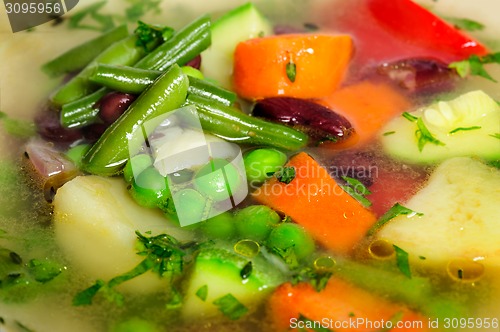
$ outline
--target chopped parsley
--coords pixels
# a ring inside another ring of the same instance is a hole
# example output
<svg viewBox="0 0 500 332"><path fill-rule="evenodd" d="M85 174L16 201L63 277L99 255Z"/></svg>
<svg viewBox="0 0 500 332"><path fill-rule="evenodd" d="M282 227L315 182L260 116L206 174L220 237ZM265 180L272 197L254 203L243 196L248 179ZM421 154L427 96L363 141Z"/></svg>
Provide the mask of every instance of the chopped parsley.
<svg viewBox="0 0 500 332"><path fill-rule="evenodd" d="M103 32L112 28L115 26L112 16L107 14L102 14L100 11L107 2L105 1L101 1L86 7L85 7L77 12L69 18L69 23L68 27L74 29L80 29L95 30Z"/></svg>
<svg viewBox="0 0 500 332"><path fill-rule="evenodd" d="M458 29L465 31L480 31L484 29L485 27L483 24L473 20L465 18L460 18L446 17L445 20L452 24Z"/></svg>
<svg viewBox="0 0 500 332"><path fill-rule="evenodd" d="M494 82L498 82L494 78L490 76L488 72L484 68L484 64L496 63L500 65L500 51L495 53L491 53L483 56L471 55L468 59L460 61L453 62L449 64L449 68L454 68L461 77L474 76L479 76L485 78Z"/></svg>
<svg viewBox="0 0 500 332"><path fill-rule="evenodd" d="M493 134L488 135L497 139L500 139L500 133L496 133L494 134Z"/></svg>
<svg viewBox="0 0 500 332"><path fill-rule="evenodd" d="M342 179L347 182L347 185L341 185L340 187L359 202L365 207L371 206L373 204L364 196L371 194L371 193L359 180L345 176L342 176Z"/></svg>
<svg viewBox="0 0 500 332"><path fill-rule="evenodd" d="M296 175L296 171L294 167L292 166L284 166L282 170L276 173L276 175L275 175L278 181L283 183L288 184L294 179Z"/></svg>
<svg viewBox="0 0 500 332"><path fill-rule="evenodd" d="M0 119L6 132L11 135L16 137L23 138L28 138L34 136L36 132L35 126L33 122L15 119L11 118L5 113L0 111Z"/></svg>
<svg viewBox="0 0 500 332"><path fill-rule="evenodd" d="M470 127L459 127L454 129L449 132L449 134L453 134L458 132L461 131L469 131L474 130L481 129L481 126L474 126Z"/></svg>
<svg viewBox="0 0 500 332"><path fill-rule="evenodd" d="M309 267L305 267L295 273L292 277L292 284L296 284L300 282L309 282L316 291L319 292L325 288L330 278L333 274L333 272L328 270L320 270Z"/></svg>
<svg viewBox="0 0 500 332"><path fill-rule="evenodd" d="M250 261L241 269L240 274L241 278L244 280L249 278L251 274L253 269L253 265L251 261Z"/></svg>
<svg viewBox="0 0 500 332"><path fill-rule="evenodd" d="M398 203L396 203L391 209L382 215L374 225L369 230L367 235L373 235L377 231L389 221L394 218L400 215L408 215L408 217L412 217L416 215L422 217L423 213L416 212L410 209L405 207Z"/></svg>
<svg viewBox="0 0 500 332"><path fill-rule="evenodd" d="M218 307L219 311L220 311L227 317L232 320L237 320L243 316L248 312L248 308L247 308L235 298L232 294L229 293L213 301L213 304Z"/></svg>
<svg viewBox="0 0 500 332"><path fill-rule="evenodd" d="M78 306L91 304L94 297L98 292L102 293L106 299L119 305L123 305L123 296L114 290L115 287L127 281L135 278L149 271L153 271L161 277L167 277L171 280L183 273L184 257L197 247L191 246L187 247L169 235L165 234L149 237L143 235L137 231L136 232L141 248L137 254L146 258L131 270L116 277L107 282L98 279L93 285L77 294L73 300L73 305Z"/></svg>
<svg viewBox="0 0 500 332"><path fill-rule="evenodd" d="M409 256L407 252L395 245L393 245L396 255L396 260L397 266L402 273L409 278L411 278L411 272L409 262Z"/></svg>
<svg viewBox="0 0 500 332"><path fill-rule="evenodd" d="M321 321L314 321L299 313L298 321L302 322L304 326L307 330L313 331L324 332L329 332L333 330L331 330L322 326Z"/></svg>
<svg viewBox="0 0 500 332"><path fill-rule="evenodd" d="M425 125L422 119L423 118L418 118L417 121L417 125L418 129L416 130L415 134L418 140L418 148L420 152L421 152L426 144L429 143L441 146L444 146L445 144L437 139L433 136Z"/></svg>
<svg viewBox="0 0 500 332"><path fill-rule="evenodd" d="M206 299L208 295L208 285L203 285L196 291L195 295L203 301L206 301Z"/></svg>
<svg viewBox="0 0 500 332"><path fill-rule="evenodd" d="M383 136L387 136L397 133L394 131L391 131L383 133Z"/></svg>
<svg viewBox="0 0 500 332"><path fill-rule="evenodd" d="M161 40L167 39L174 33L174 29L167 27L161 27L147 24L141 21L138 21L138 25L134 32L138 36L137 45L143 46L146 52L150 52L156 46L158 41Z"/></svg>
<svg viewBox="0 0 500 332"><path fill-rule="evenodd" d="M416 120L419 118L407 112L403 112L402 115L403 117L412 122L418 121Z"/></svg>
<svg viewBox="0 0 500 332"><path fill-rule="evenodd" d="M291 59L286 65L286 74L288 78L292 83L295 82L296 76L296 65Z"/></svg>

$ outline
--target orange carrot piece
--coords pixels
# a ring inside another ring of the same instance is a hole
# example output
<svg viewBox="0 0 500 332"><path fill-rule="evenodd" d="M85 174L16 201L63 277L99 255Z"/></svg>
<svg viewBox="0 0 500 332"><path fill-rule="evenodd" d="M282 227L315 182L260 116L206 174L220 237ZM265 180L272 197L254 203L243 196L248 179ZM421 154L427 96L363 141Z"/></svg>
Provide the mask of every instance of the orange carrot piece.
<svg viewBox="0 0 500 332"><path fill-rule="evenodd" d="M329 95L337 88L343 78L353 51L352 41L349 35L290 34L265 37L248 40L237 44L234 55L234 63L233 82L235 91L241 96L248 99L256 99L268 97L283 96L302 98L316 98Z"/></svg>
<svg viewBox="0 0 500 332"><path fill-rule="evenodd" d="M346 117L352 124L356 132L357 146L365 143L375 136L379 132L383 125L396 115L408 110L411 104L406 97L393 88L386 84L363 81L363 82L341 88L329 96L321 100L320 103L334 110L338 113Z"/></svg>
<svg viewBox="0 0 500 332"><path fill-rule="evenodd" d="M295 167L296 177L288 184L282 183L273 178L257 189L253 194L256 200L291 217L293 221L301 225L321 244L337 253L349 254L363 237L376 220L375 215L344 191L328 173L325 169L306 153L301 152L290 159L286 166Z"/></svg>
<svg viewBox="0 0 500 332"><path fill-rule="evenodd" d="M268 316L275 331L289 331L293 324L297 324L297 319L301 315L310 320L328 324L323 326L333 331L352 332L382 331L387 325L381 326L382 320L385 322L393 320L394 328L389 331L404 331L408 332L419 331L429 331L427 319L402 305L387 301L336 277L331 277L323 291L317 292L309 283L300 283L294 286L289 283L283 284L276 289L268 301ZM397 326L396 317L401 318L398 322L407 328Z"/></svg>

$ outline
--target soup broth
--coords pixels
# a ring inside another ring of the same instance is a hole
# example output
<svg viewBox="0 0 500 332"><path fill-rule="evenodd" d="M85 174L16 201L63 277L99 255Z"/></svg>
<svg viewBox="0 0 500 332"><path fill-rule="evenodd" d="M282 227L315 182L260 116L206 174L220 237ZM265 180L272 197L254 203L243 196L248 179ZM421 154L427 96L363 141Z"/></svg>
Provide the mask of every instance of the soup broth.
<svg viewBox="0 0 500 332"><path fill-rule="evenodd" d="M107 282L115 276L131 271L134 265L121 265L122 243L108 243L116 257L105 257L94 266L116 260L117 269L111 273L88 267L79 257L90 255L99 257L98 249L107 247L104 239L63 239L55 226L51 192L33 171L25 150L26 138L13 136L5 127L0 129L0 229L1 271L9 271L0 277L0 331L273 331L276 327L270 302L274 286L241 318L232 320L222 314L203 317L182 315L182 295L190 286L193 262L186 264L184 273L177 282L179 294L175 293L167 277L161 280L148 271L144 279L127 281L113 290L101 291L90 306L74 306L75 295L95 284L97 278ZM396 236L388 230L363 238L352 252L334 252L316 238L314 253L307 256L301 264L309 267L324 264L324 271L333 271L333 278L343 278L380 299L398 303L415 311L441 312L440 318L421 316L427 331L434 330L433 321L440 320L441 330L482 331L498 331L500 284L500 258L488 252L482 257L482 248L467 248L469 256L448 258L446 245L437 242L435 259L431 250L409 260L411 274L405 279L404 254L390 240ZM374 69L380 64L416 57L440 57L450 63L457 58L446 58L441 51L422 52L422 47L396 39L372 42L387 33L381 26L373 25L362 10L353 14L363 1L322 0L302 1L254 1L275 27L289 33L344 33L352 36L355 49L351 62L339 89L362 84L386 84L399 94L388 103L401 102L409 114L437 100L451 100L467 92L482 90L496 101L500 100L499 84L479 77L454 80L453 87L426 94L411 93L391 83ZM0 110L20 121L30 121L47 103L47 98L61 83L61 78L49 78L39 69L42 65L59 54L98 35L94 29L68 29L69 17L93 2L85 0L65 16L62 24L48 23L25 32L11 33L5 14L0 20ZM310 144L302 149L285 153L288 160L300 152L308 153L335 180L347 186L342 177L353 178L372 191L370 212L379 220L397 201L403 205L424 190L443 166L452 183L453 165L446 165L444 161L425 163L398 160L385 151L380 132L391 119L401 116L399 112L388 118L370 138L349 144L338 143ZM468 1L417 1L444 18L466 18L484 23L485 29L468 33L488 46L491 52L500 50L497 34L500 29L495 10L500 8L494 0ZM125 219L137 214L135 227L146 237L168 232L184 243L186 254L196 256L195 243L232 251L242 238L213 240L194 226L180 227L167 218L164 225L156 222L163 213L159 210L133 212L133 207L122 212ZM212 1L162 1L156 10L145 10L142 21L180 28L203 13L209 13L215 18L244 1ZM260 241L265 270L251 273L278 275L279 285L294 280L286 263ZM384 293L383 275L364 275L368 271L383 271L404 279L396 289L424 284L417 304L405 302L407 291ZM115 188L109 199L96 185L95 195L102 195L100 205L86 207L89 215L96 216L93 210L107 206L108 199L120 201L122 195L135 206L122 178L102 180L102 188ZM103 8L104 15L121 14L135 2L109 0ZM258 196L249 194L230 214L263 202ZM498 159L496 168L481 161L467 161L472 167L488 167L492 180L498 182ZM484 203L477 202L478 210L456 211L456 221L466 217L473 221ZM500 80L500 70L497 64L484 66L492 77ZM477 234L488 245L495 241L490 233ZM251 110L251 104L241 100L239 104L246 112ZM498 202L500 197L497 188L488 202ZM241 145L243 155L254 149L253 145ZM80 182L74 190L86 190L87 182ZM265 187L249 185L250 193ZM144 248L144 244L129 249L134 253ZM411 241L411 235L398 237L403 241ZM449 239L449 247L456 245L458 239ZM361 331L378 331L384 328L365 328ZM463 322L473 318L472 328ZM351 270L359 274L353 277L345 272ZM75 206L87 204L84 200L75 202ZM306 324L310 318L302 317L301 323ZM414 215L420 211L410 211L403 214ZM435 227L437 233L449 229ZM140 263L143 256L137 256L135 262ZM416 240L424 237L415 232ZM474 174L463 174L475 180ZM26 285L13 285L20 280ZM477 187L489 190L487 185ZM287 217L280 212L280 219Z"/></svg>

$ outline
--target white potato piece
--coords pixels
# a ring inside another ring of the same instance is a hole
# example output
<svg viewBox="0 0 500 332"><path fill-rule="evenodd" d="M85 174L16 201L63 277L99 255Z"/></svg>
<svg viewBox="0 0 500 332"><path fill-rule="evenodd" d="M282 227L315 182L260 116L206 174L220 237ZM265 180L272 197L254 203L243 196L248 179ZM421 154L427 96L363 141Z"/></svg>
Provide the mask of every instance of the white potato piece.
<svg viewBox="0 0 500 332"><path fill-rule="evenodd" d="M126 185L122 179L93 176L79 176L67 183L57 191L54 201L54 219L56 239L71 263L92 278L107 280L130 270L142 261L142 257L136 254L135 246L137 237L135 233L136 229L143 234L150 231L152 235L166 233L181 241L190 240L190 233L182 230L167 220L159 210L150 209L139 206L130 196L126 189ZM138 292L148 292L156 290L161 287L165 288L166 282L151 272L147 273L123 284L122 290Z"/></svg>
<svg viewBox="0 0 500 332"><path fill-rule="evenodd" d="M485 273L491 276L500 274L500 220L498 216L498 210L500 199L500 171L474 159L461 157L447 160L438 167L431 176L427 185L404 205L414 211L424 213L421 217L401 215L392 220L378 232L377 237L387 240L408 252L412 266L427 267L437 269L442 272L446 271L449 262L458 259L478 262L485 267ZM426 259L418 258L422 256Z"/></svg>

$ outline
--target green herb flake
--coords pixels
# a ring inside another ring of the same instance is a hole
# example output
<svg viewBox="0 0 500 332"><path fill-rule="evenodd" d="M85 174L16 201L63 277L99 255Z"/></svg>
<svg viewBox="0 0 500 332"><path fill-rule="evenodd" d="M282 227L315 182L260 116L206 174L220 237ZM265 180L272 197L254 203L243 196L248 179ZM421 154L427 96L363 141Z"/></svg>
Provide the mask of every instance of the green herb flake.
<svg viewBox="0 0 500 332"><path fill-rule="evenodd" d="M22 120L14 119L10 117L5 113L0 111L0 119L6 132L10 135L20 138L28 138L34 136L36 133L36 129L34 123L30 121L26 121Z"/></svg>
<svg viewBox="0 0 500 332"><path fill-rule="evenodd" d="M402 115L403 117L412 122L418 121L416 120L419 118L407 112L403 112Z"/></svg>
<svg viewBox="0 0 500 332"><path fill-rule="evenodd" d="M137 37L137 45L143 47L147 53L154 49L157 44L157 40L163 40L167 39L174 33L174 29L167 27L161 27L147 24L141 21L138 21L138 25L134 32Z"/></svg>
<svg viewBox="0 0 500 332"><path fill-rule="evenodd" d="M48 260L43 260L33 259L29 261L28 266L30 273L34 278L37 282L45 283L52 280L59 275L62 271L61 267L57 264L53 262Z"/></svg>
<svg viewBox="0 0 500 332"><path fill-rule="evenodd" d="M248 312L248 308L247 308L235 298L232 294L229 293L213 301L213 304L227 317L232 320L237 320L243 316Z"/></svg>
<svg viewBox="0 0 500 332"><path fill-rule="evenodd" d="M388 131L390 132L386 132L381 135L386 136L392 135L396 133L395 131Z"/></svg>
<svg viewBox="0 0 500 332"><path fill-rule="evenodd" d="M183 303L183 298L181 292L179 292L174 286L170 292L170 296L169 300L166 305L166 308L170 310L175 310L181 308Z"/></svg>
<svg viewBox="0 0 500 332"><path fill-rule="evenodd" d="M240 274L241 278L244 280L249 278L253 270L253 265L251 261L250 261L241 269Z"/></svg>
<svg viewBox="0 0 500 332"><path fill-rule="evenodd" d="M105 284L106 283L102 280L97 280L93 285L86 289L76 294L76 295L73 299L72 303L74 306L91 305L94 297L98 292Z"/></svg>
<svg viewBox="0 0 500 332"><path fill-rule="evenodd" d="M462 269L458 269L457 274L458 279L461 279L459 280L463 279L463 271Z"/></svg>
<svg viewBox="0 0 500 332"><path fill-rule="evenodd" d="M500 139L500 133L496 133L494 134L493 134L488 135L497 139Z"/></svg>
<svg viewBox="0 0 500 332"><path fill-rule="evenodd" d="M449 134L453 134L458 132L461 131L468 131L481 129L481 126L472 126L470 127L459 127L454 129L449 132Z"/></svg>
<svg viewBox="0 0 500 332"><path fill-rule="evenodd" d="M113 19L111 15L103 14L100 12L102 7L106 5L107 1L101 1L86 7L80 10L70 17L68 27L72 29L80 29L95 30L103 32L110 29L114 27Z"/></svg>
<svg viewBox="0 0 500 332"><path fill-rule="evenodd" d="M296 64L290 60L291 61L286 64L286 74L288 78L292 83L295 82L296 78Z"/></svg>
<svg viewBox="0 0 500 332"><path fill-rule="evenodd" d="M280 171L275 174L277 175L275 175L278 181L283 183L288 184L294 179L296 175L296 171L294 167L292 166L286 166Z"/></svg>
<svg viewBox="0 0 500 332"><path fill-rule="evenodd" d="M399 269L403 274L409 278L411 278L411 272L409 262L409 256L407 252L395 245L393 245L396 255L396 262Z"/></svg>
<svg viewBox="0 0 500 332"><path fill-rule="evenodd" d="M15 322L20 331L25 332L34 332L34 330L28 327L22 323L16 320Z"/></svg>
<svg viewBox="0 0 500 332"><path fill-rule="evenodd" d="M277 255L283 259L283 260L291 269L296 268L299 266L295 251L293 246L285 249L280 248L276 247L272 248L272 251Z"/></svg>
<svg viewBox="0 0 500 332"><path fill-rule="evenodd" d="M416 212L410 209L405 207L398 203L396 203L391 209L381 216L378 220L370 229L366 235L372 235L388 222L394 218L400 215L408 215L408 217L419 216L423 216L423 213Z"/></svg>
<svg viewBox="0 0 500 332"><path fill-rule="evenodd" d="M300 282L307 282L311 284L315 291L319 292L325 288L330 278L333 274L332 272L327 270L321 271L317 269L314 269L310 267L304 267L298 271L293 275L291 281L294 286Z"/></svg>
<svg viewBox="0 0 500 332"><path fill-rule="evenodd" d="M351 317L355 317L355 313L353 312L349 312L348 316Z"/></svg>
<svg viewBox="0 0 500 332"><path fill-rule="evenodd" d="M298 322L299 320L302 324L307 330L321 332L333 332L330 329L323 327L320 321L314 321L299 313Z"/></svg>
<svg viewBox="0 0 500 332"><path fill-rule="evenodd" d="M371 194L371 193L359 180L345 176L343 176L342 179L347 182L347 185L341 185L340 187L359 202L365 207L371 206L373 204L364 196Z"/></svg>
<svg viewBox="0 0 500 332"><path fill-rule="evenodd" d="M208 285L203 285L196 291L195 295L203 301L206 301L206 299L208 295Z"/></svg>
<svg viewBox="0 0 500 332"><path fill-rule="evenodd" d="M418 128L415 133L416 136L418 141L418 148L420 152L421 152L426 144L429 143L440 146L444 146L445 144L437 139L433 136L425 125L422 119L423 118L418 118L417 121L417 126Z"/></svg>
<svg viewBox="0 0 500 332"><path fill-rule="evenodd" d="M485 27L483 24L473 20L465 18L460 18L446 17L445 20L454 25L457 29L465 31L480 31L484 29Z"/></svg>
<svg viewBox="0 0 500 332"><path fill-rule="evenodd" d="M495 82L498 82L491 77L484 67L484 63L485 64L495 63L500 64L500 51L495 53L491 53L480 57L476 55L471 55L468 59L460 61L453 62L449 64L448 68L454 68L457 72L462 78L469 76L479 76Z"/></svg>
<svg viewBox="0 0 500 332"><path fill-rule="evenodd" d="M424 260L426 260L426 257L424 256L419 256L419 259Z"/></svg>

